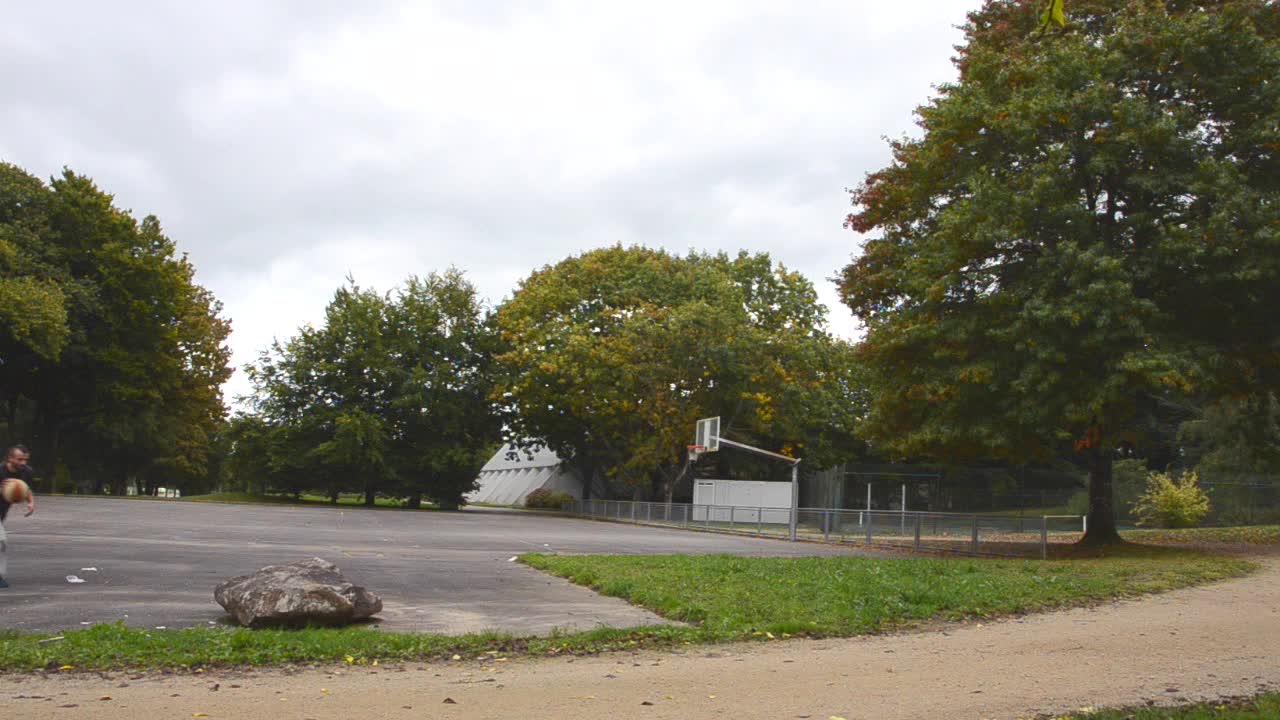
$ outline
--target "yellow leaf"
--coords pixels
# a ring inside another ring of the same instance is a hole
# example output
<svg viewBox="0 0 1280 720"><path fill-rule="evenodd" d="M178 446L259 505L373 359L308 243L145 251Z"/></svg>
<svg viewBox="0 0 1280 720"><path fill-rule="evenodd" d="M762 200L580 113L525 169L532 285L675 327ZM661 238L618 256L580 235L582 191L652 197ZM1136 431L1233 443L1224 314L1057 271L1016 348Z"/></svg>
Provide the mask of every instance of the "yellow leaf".
<svg viewBox="0 0 1280 720"><path fill-rule="evenodd" d="M74 665L63 665L58 668L59 671L68 671L74 669Z"/></svg>
<svg viewBox="0 0 1280 720"><path fill-rule="evenodd" d="M205 718L209 717L207 713L201 712L197 712L192 714L193 719L194 718Z"/></svg>
<svg viewBox="0 0 1280 720"><path fill-rule="evenodd" d="M113 699L112 696L108 695L104 695L99 698L99 699L103 701L108 701Z"/></svg>

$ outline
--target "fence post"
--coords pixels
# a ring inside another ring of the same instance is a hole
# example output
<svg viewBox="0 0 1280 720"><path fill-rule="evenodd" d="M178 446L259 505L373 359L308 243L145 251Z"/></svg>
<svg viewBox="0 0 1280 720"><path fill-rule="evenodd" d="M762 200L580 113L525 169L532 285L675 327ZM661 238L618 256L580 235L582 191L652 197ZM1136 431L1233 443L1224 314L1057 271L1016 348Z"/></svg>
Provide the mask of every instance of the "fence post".
<svg viewBox="0 0 1280 720"><path fill-rule="evenodd" d="M736 506L730 506L729 530L732 532L735 528L735 522Z"/></svg>
<svg viewBox="0 0 1280 720"><path fill-rule="evenodd" d="M972 516L971 535L971 554L978 555L979 539L979 531L978 518L977 514Z"/></svg>
<svg viewBox="0 0 1280 720"><path fill-rule="evenodd" d="M646 524L652 524L652 513L653 503L651 502L646 504Z"/></svg>
<svg viewBox="0 0 1280 720"><path fill-rule="evenodd" d="M922 520L920 514L916 513L914 517L914 549L918 552L921 548L921 528Z"/></svg>
<svg viewBox="0 0 1280 720"><path fill-rule="evenodd" d="M757 508L757 536L763 536L763 513L764 507Z"/></svg>
<svg viewBox="0 0 1280 720"><path fill-rule="evenodd" d="M1041 556L1043 560L1047 560L1048 530L1047 516L1041 516Z"/></svg>
<svg viewBox="0 0 1280 720"><path fill-rule="evenodd" d="M829 541L830 527L830 510L824 509L823 512L823 533L824 541Z"/></svg>
<svg viewBox="0 0 1280 720"><path fill-rule="evenodd" d="M865 531L865 544L869 546L872 542L873 532L873 517L868 510L866 514Z"/></svg>
<svg viewBox="0 0 1280 720"><path fill-rule="evenodd" d="M637 518L636 507L636 503L634 500L631 504L631 520L633 524L635 523Z"/></svg>

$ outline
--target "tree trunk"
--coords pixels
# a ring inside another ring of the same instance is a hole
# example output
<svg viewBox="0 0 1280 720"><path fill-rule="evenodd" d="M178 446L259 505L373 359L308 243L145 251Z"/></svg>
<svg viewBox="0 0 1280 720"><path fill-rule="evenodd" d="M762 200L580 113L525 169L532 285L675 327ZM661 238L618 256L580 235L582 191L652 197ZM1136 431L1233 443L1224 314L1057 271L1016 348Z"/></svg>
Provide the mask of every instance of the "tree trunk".
<svg viewBox="0 0 1280 720"><path fill-rule="evenodd" d="M364 504L365 507L371 507L375 506L376 495L372 485L366 487L365 493Z"/></svg>
<svg viewBox="0 0 1280 720"><path fill-rule="evenodd" d="M1115 518L1112 477L1113 458L1111 452L1105 447L1094 447L1089 450L1089 510L1087 518L1087 531L1081 543L1088 545L1108 545L1122 542L1117 530Z"/></svg>
<svg viewBox="0 0 1280 720"><path fill-rule="evenodd" d="M422 502L422 492L413 492L408 498L407 503L407 507L411 509L420 509Z"/></svg>
<svg viewBox="0 0 1280 720"><path fill-rule="evenodd" d="M332 505L337 505L339 500L339 492L335 490L329 492L329 503Z"/></svg>
<svg viewBox="0 0 1280 720"><path fill-rule="evenodd" d="M584 458L576 463L583 481L582 501L591 500L592 486L594 478L595 468L595 463L588 458Z"/></svg>

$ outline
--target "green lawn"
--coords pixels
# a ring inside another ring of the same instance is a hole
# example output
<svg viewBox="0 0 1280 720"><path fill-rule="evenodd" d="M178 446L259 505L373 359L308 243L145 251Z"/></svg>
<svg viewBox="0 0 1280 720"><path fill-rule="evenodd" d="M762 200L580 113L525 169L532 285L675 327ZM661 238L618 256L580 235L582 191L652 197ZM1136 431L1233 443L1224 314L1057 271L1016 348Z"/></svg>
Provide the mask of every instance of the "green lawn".
<svg viewBox="0 0 1280 720"><path fill-rule="evenodd" d="M1175 529L1142 529L1126 530L1121 532L1122 537L1135 542L1171 544L1220 543L1268 545L1280 543L1280 526L1274 525L1260 526Z"/></svg>
<svg viewBox="0 0 1280 720"><path fill-rule="evenodd" d="M1085 714L1068 715L1058 720L1274 720L1280 717L1280 693L1262 695L1254 699L1219 703L1204 703L1174 708L1152 708L1148 707L1097 711Z"/></svg>
<svg viewBox="0 0 1280 720"><path fill-rule="evenodd" d="M66 632L54 640L47 635L0 632L0 672L46 669L176 668L316 662L371 663L378 660L444 660L519 655L581 654L628 648L740 640L767 640L795 636L853 636L936 619L977 618L1079 604L1158 591L1245 574L1256 567L1245 560L1132 545L1109 557L1044 562L1032 560L819 558L746 558L726 556L523 556L525 563L643 606L681 624L631 629L600 629L541 638L496 634L457 636L384 632L368 628L283 630L204 628L185 630L147 630L108 625Z"/></svg>
<svg viewBox="0 0 1280 720"><path fill-rule="evenodd" d="M1160 591L1244 574L1253 566L1245 560L1131 545L1108 557L1059 561L841 557L821 558L750 558L727 556L582 556L526 555L522 560L534 567L641 606L672 620L696 624L703 639L711 641L741 639L756 633L832 635L854 635L929 619L953 619L1018 613Z"/></svg>

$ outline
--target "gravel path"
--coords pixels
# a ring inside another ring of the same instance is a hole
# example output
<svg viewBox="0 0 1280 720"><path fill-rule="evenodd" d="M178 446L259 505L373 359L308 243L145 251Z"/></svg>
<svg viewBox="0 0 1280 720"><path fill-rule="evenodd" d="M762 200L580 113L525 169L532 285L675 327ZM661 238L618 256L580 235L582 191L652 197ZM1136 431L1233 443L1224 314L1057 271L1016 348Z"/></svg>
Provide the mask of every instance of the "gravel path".
<svg viewBox="0 0 1280 720"><path fill-rule="evenodd" d="M1263 571L1247 578L1108 605L902 635L826 641L794 641L564 659L225 673L162 677L119 674L65 677L11 676L0 679L0 696L8 700L9 713L24 718L165 718L298 718L681 718L902 718L1012 718L1153 701L1162 704L1252 693L1280 687L1280 558L1270 557Z"/></svg>

